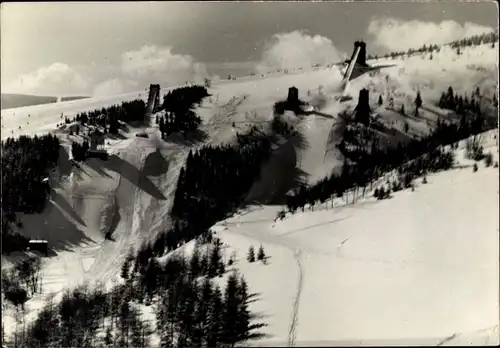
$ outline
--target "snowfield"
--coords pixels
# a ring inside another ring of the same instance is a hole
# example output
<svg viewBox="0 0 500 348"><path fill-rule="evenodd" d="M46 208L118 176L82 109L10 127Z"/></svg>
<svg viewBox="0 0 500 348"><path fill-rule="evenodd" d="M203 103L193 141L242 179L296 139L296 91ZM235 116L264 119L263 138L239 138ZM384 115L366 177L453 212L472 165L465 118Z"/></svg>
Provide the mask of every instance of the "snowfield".
<svg viewBox="0 0 500 348"><path fill-rule="evenodd" d="M428 184L418 184L414 192L404 190L383 201L374 200L369 193L355 204L346 204L340 199L288 216L282 221L274 221L282 206L254 205L212 227L228 246L227 257L234 250L237 255L235 266L245 277L256 300L250 308L259 315L255 320L268 324L262 330L264 337L248 344L260 346L443 344L499 344L499 292L498 168L485 168L481 162L478 172L472 173L472 162L463 158L463 149L458 151L457 162L467 167L428 176ZM432 105L450 84L460 93L469 93L479 86L487 102L497 87L498 50L485 46L465 48L460 56L445 46L430 59L420 55L395 61L379 59L376 64L397 64L372 76L364 75L350 82L349 92L353 99L343 103L336 100L342 75L336 67L286 74L275 74L215 82L197 111L203 121L204 139L190 145L176 135L161 141L157 126L134 128L117 139L105 140L110 161L90 159L79 168L72 168L69 159L71 140L79 138L60 131L63 147L58 168L51 179L53 190L50 201L42 214L20 216L25 227L20 232L34 239L47 239L54 251L44 262L42 275L43 293L27 302L27 318L32 319L50 293L60 296L63 290L86 282L107 284L119 282L120 267L128 252L167 228L178 176L190 150L208 144L233 143L237 134L254 125L264 130L273 116L272 107L275 102L286 98L290 86L299 88L299 98L311 104L320 97L320 87L326 102L316 112L295 121L307 144L285 161L303 174L305 182L313 183L341 167L344 159L335 146L338 142L339 112L353 109L360 89L369 88L374 106L380 93L384 99L384 107L372 107L384 121L401 130L405 121L409 123L411 133L426 134L439 118L453 117ZM146 90L127 94L2 110L2 138L55 131L62 117L138 98L147 99ZM404 102L410 108L419 89L424 100L420 119L405 117L385 107L387 98L394 97L395 110ZM262 244L269 258L267 264L246 262L246 253L250 244L257 248ZM498 133L495 141L491 132L486 135L485 151L491 151L498 162ZM15 326L11 308L4 316L5 332L10 334ZM269 188L275 178L255 189L256 197ZM9 267L17 255L2 258L2 268ZM138 138L133 134L145 131L150 138ZM104 239L107 232L113 240Z"/></svg>

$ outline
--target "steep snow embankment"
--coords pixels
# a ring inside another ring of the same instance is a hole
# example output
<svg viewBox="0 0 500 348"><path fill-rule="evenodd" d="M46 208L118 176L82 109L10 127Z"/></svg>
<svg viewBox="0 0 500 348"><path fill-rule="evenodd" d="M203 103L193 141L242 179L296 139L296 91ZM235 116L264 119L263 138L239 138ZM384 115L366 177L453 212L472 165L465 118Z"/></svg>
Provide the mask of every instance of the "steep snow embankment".
<svg viewBox="0 0 500 348"><path fill-rule="evenodd" d="M57 208L49 208L41 214L25 216L25 231L44 232L39 226L44 218L47 223L44 227L56 252L52 257L44 259L42 273L43 293L36 296L26 304L28 321L34 318L49 293L56 293L56 300L61 296L64 289L71 288L89 280L92 287L98 282L108 286L116 280L123 260L131 247L136 248L144 241L150 239L169 224L168 215L180 168L184 164L188 149L171 144L165 144L158 148L159 143L153 133L150 139L137 138L124 141L110 149L111 156L108 161L90 159L61 183L61 187L55 189ZM6 332L12 332L15 322L6 320ZM106 233L111 234L111 240L104 239ZM64 217L59 211L65 212Z"/></svg>
<svg viewBox="0 0 500 348"><path fill-rule="evenodd" d="M112 156L106 165L110 170L120 174L120 182L115 192L115 204L113 218L114 223L108 231L111 235L111 241L106 241L100 245L98 250L92 251L94 261L87 272L86 276L93 280L108 281L117 275L126 254L132 248L137 248L144 241L151 239L169 223L168 213L172 202L172 198L180 169L183 164L187 155L186 149L182 149L175 145L164 145L159 148L154 133L151 139L136 138L128 146L120 150L118 155ZM87 253L83 249L82 254Z"/></svg>
<svg viewBox="0 0 500 348"><path fill-rule="evenodd" d="M498 237L498 168L486 168L480 162L478 172L473 173L471 167L428 175L429 184L421 185L421 178L414 193L408 190L395 193L392 199L378 202L369 197L361 203L315 212L297 213L278 223L273 222L278 207L257 208L217 224L221 238L239 253L238 269L249 279L250 291L258 294L259 301L251 306L269 326L261 331L269 335L254 344L270 345L393 344L451 344L455 342L498 343L498 262L499 258ZM251 264L243 259L250 244L257 248L262 242L269 257L269 265ZM462 164L470 164L463 157L463 151L459 151L457 158ZM488 147L498 160L497 148L490 142Z"/></svg>

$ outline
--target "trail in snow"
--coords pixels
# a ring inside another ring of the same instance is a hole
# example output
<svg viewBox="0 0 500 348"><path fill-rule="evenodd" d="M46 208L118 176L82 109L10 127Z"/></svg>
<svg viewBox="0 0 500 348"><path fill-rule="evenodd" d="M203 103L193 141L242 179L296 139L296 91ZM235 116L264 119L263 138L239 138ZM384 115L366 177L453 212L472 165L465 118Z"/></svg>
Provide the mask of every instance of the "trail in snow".
<svg viewBox="0 0 500 348"><path fill-rule="evenodd" d="M297 327L298 323L298 317L299 307L301 295L303 284L303 274L304 272L301 263L300 256L301 258L301 253L300 249L297 249L294 254L297 264L299 271L299 278L298 282L296 298L295 299L293 311L292 320L288 337L288 346L291 347L295 346L296 334Z"/></svg>

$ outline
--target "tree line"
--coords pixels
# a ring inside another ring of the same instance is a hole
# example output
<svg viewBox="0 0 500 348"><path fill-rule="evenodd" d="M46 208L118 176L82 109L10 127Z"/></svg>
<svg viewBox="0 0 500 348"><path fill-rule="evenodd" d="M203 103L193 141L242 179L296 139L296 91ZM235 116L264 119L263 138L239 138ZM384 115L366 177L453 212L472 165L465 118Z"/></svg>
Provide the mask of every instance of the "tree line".
<svg viewBox="0 0 500 348"><path fill-rule="evenodd" d="M119 121L127 123L134 122L142 122L145 120L146 110L146 103L141 99L137 99L135 100L122 102L120 105L116 104L111 106L78 113L71 119L65 116L65 123L68 124L72 122L78 122L82 125L98 126L102 127L105 133L117 134L120 127Z"/></svg>
<svg viewBox="0 0 500 348"><path fill-rule="evenodd" d="M457 49L457 53L460 54L460 48L482 45L483 44L491 44L491 47L494 48L496 43L499 39L498 33L494 32L489 33L485 33L472 36L459 40L453 41L447 44L453 49ZM394 59L405 55L410 57L417 54L426 53L431 53L430 59L432 59L432 53L439 52L441 48L437 45L428 45L424 44L423 46L417 49L410 48L406 51L397 51L389 53L384 54L383 58L387 59L390 58ZM367 57L368 60L374 59L377 60L379 59L378 55L370 55L370 53Z"/></svg>
<svg viewBox="0 0 500 348"><path fill-rule="evenodd" d="M471 46L477 46L483 44L492 44L493 48L495 43L499 38L498 33L494 32L486 33L471 36L460 40L456 40L449 43L451 48L455 48Z"/></svg>
<svg viewBox="0 0 500 348"><path fill-rule="evenodd" d="M458 115L464 115L468 113L477 116L482 116L480 101L482 97L478 86L470 95L470 98L467 94L465 95L460 95L455 92L450 85L447 90L448 91L443 91L437 105L441 108L455 111Z"/></svg>
<svg viewBox="0 0 500 348"><path fill-rule="evenodd" d="M440 47L437 45L428 45L424 44L424 45L417 49L411 48L406 51L396 51L384 54L382 58L388 59L389 57L393 59L394 59L401 56L406 55L409 57L419 54L426 53L440 52ZM374 55L368 54L367 56L367 60L371 60L373 59L377 60L379 59L379 55Z"/></svg>

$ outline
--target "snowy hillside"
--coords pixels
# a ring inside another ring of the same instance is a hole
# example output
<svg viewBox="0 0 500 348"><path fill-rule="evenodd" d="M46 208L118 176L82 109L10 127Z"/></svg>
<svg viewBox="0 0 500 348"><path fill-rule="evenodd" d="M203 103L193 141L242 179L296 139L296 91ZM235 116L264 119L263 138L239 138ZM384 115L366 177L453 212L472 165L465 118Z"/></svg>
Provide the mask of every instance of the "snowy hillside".
<svg viewBox="0 0 500 348"><path fill-rule="evenodd" d="M254 206L213 227L226 243L238 253L237 267L249 281L251 291L259 294L253 309L264 316L269 336L254 344L280 345L357 344L391 344L410 337L434 344L455 334L459 338L496 325L498 318L498 170L481 166L476 174L469 167L429 176L427 185L419 185L414 192L406 191L396 193L394 198L379 202L369 198L355 204L292 215L279 222L273 222L281 206ZM294 120L307 145L295 152L291 165L304 173L304 181L311 185L340 167L345 159L336 147L339 141L335 136L342 125L338 113L355 107L360 89L370 89L374 112L400 130L409 121L411 133L426 134L445 113L433 105L450 84L466 94L480 87L486 102L495 92L497 81L498 51L486 45L464 49L460 56L444 48L432 58L417 56L395 61L377 60L374 64L397 64L374 75L364 75L350 83L349 92L353 100L341 103L336 99L340 94L341 71L336 67L215 82L208 91L211 95L197 109L206 138L194 144L184 142L175 134L163 141L154 122L148 127L131 127L115 138L107 138L105 147L111 155L109 161L90 159L77 168L71 166L69 152L71 141L79 138L57 128L62 115L71 117L82 111L100 108L136 98L147 99L147 91L142 91L121 95L2 110L2 140L14 136L56 132L63 143L58 169L51 179L54 189L43 213L20 216L23 226L20 232L32 239L47 239L55 252L43 261L43 294L27 302L28 318L33 318L49 293L61 295L63 290L85 282L120 283L119 272L128 251L153 238L166 228L179 174L191 148L234 142L237 133L256 125L263 130L273 118L272 105L286 97L290 86L298 87L300 99L312 104L324 97L324 103L319 111ZM418 89L424 99L422 118L405 118L390 108L376 105L378 96L394 98L394 108L405 102L410 109ZM268 265L247 263L244 256L249 246L261 243L270 257ZM19 256L13 255L2 260L2 268L8 267ZM495 141L490 138L489 149L498 157ZM6 320L6 332L12 332L15 324ZM136 132L146 132L150 138L135 137ZM113 240L103 238L108 232Z"/></svg>
<svg viewBox="0 0 500 348"><path fill-rule="evenodd" d="M471 162L463 158L463 148L457 154L458 163L468 167L428 176L428 185L419 183L414 192L407 190L395 193L392 199L380 202L368 197L353 205L338 200L331 209L329 201L312 211L290 215L282 221L274 221L279 207L252 208L216 225L214 229L238 254L237 266L249 281L252 293L257 293L259 298L253 309L264 317L269 326L264 331L270 335L255 345L282 346L293 343L299 346L320 345L395 345L399 344L434 345L452 336L448 343L498 344L499 307L498 302L498 187L498 168L486 168L481 164L478 172L473 173ZM269 258L268 264L250 263L245 259L248 248L252 245L256 248L262 244ZM498 160L498 141L493 140L491 131L484 151L492 151Z"/></svg>

